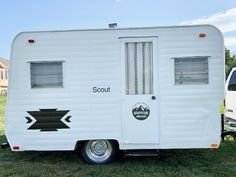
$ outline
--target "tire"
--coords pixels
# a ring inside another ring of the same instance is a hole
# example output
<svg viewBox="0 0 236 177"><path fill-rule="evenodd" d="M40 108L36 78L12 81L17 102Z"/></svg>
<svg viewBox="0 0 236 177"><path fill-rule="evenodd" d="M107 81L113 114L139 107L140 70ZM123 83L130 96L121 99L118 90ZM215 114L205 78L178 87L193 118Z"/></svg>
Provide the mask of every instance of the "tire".
<svg viewBox="0 0 236 177"><path fill-rule="evenodd" d="M117 151L117 146L115 142L107 140L89 140L91 141L87 141L82 145L81 150L81 154L83 158L87 163L92 164L106 164L111 162L115 158Z"/></svg>

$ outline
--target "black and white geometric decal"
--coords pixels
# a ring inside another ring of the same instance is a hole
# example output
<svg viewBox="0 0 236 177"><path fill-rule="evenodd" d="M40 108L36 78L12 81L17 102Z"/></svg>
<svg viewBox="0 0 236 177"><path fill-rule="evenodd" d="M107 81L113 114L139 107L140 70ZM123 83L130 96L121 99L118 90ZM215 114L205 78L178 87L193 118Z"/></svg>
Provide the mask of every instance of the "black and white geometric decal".
<svg viewBox="0 0 236 177"><path fill-rule="evenodd" d="M37 129L41 131L56 131L59 129L66 129L71 128L63 122L62 123L62 118L70 111L68 110L47 109L39 109L39 111L27 111L27 113L33 117L36 121L28 128L28 130L32 130ZM27 123L30 123L34 120L33 119L29 117L25 117L27 120L26 124ZM69 123L70 121L71 116L67 116L64 120Z"/></svg>

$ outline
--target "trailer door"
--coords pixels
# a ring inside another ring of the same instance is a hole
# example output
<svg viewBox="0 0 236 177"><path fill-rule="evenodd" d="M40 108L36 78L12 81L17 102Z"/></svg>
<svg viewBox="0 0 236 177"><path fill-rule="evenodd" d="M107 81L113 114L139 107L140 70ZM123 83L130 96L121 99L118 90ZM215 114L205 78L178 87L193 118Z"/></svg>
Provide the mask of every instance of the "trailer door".
<svg viewBox="0 0 236 177"><path fill-rule="evenodd" d="M135 148L149 148L155 148L159 141L158 115L158 111L157 84L157 37L146 38L122 38L121 41L123 69L123 129L123 137L124 145L130 146L131 149L133 144Z"/></svg>

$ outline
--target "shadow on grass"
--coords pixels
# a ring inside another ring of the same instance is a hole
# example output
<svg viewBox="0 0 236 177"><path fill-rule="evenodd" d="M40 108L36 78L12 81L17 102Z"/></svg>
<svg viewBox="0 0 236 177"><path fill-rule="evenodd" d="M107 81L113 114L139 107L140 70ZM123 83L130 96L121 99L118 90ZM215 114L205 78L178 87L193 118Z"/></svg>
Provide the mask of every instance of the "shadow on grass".
<svg viewBox="0 0 236 177"><path fill-rule="evenodd" d="M190 167L194 168L203 167L212 167L217 164L221 164L225 160L234 158L233 164L236 164L236 153L235 155L236 147L236 142L228 142L226 143L222 143L220 149L211 149L179 150L165 150L161 151L161 155L158 157L123 157L123 153L119 153L117 160L112 164L131 164L133 163L145 165L157 165L173 167L180 166ZM79 151L34 151L16 152L12 152L10 148L5 149L0 149L0 161L5 162L25 162L34 163L65 164L63 163L72 164L82 164L80 163L86 164L82 160L81 156ZM6 142L6 139L4 135L0 135L0 143Z"/></svg>
<svg viewBox="0 0 236 177"><path fill-rule="evenodd" d="M0 161L17 162L17 161L32 162L42 162L42 163L47 161L53 163L57 163L55 162L62 163L69 163L78 162L78 159L81 159L78 152L72 151L31 151L15 152L11 151L10 147L5 149L0 149ZM6 142L6 137L3 135L1 135L0 138L0 144Z"/></svg>

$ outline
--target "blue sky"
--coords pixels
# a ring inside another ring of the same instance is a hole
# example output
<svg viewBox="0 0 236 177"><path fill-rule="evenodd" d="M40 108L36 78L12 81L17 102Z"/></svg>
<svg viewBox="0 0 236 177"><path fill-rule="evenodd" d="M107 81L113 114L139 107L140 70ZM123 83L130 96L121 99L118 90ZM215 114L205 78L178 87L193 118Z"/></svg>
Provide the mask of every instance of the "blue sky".
<svg viewBox="0 0 236 177"><path fill-rule="evenodd" d="M204 24L208 23L216 25L224 33L225 39L225 45L234 53L236 53L236 0L167 0L40 0L36 1L30 0L0 0L0 57L9 59L10 53L11 42L15 35L23 31L78 29L89 28L104 28L110 23L117 22L119 27L131 27L154 26L159 26L189 24Z"/></svg>

